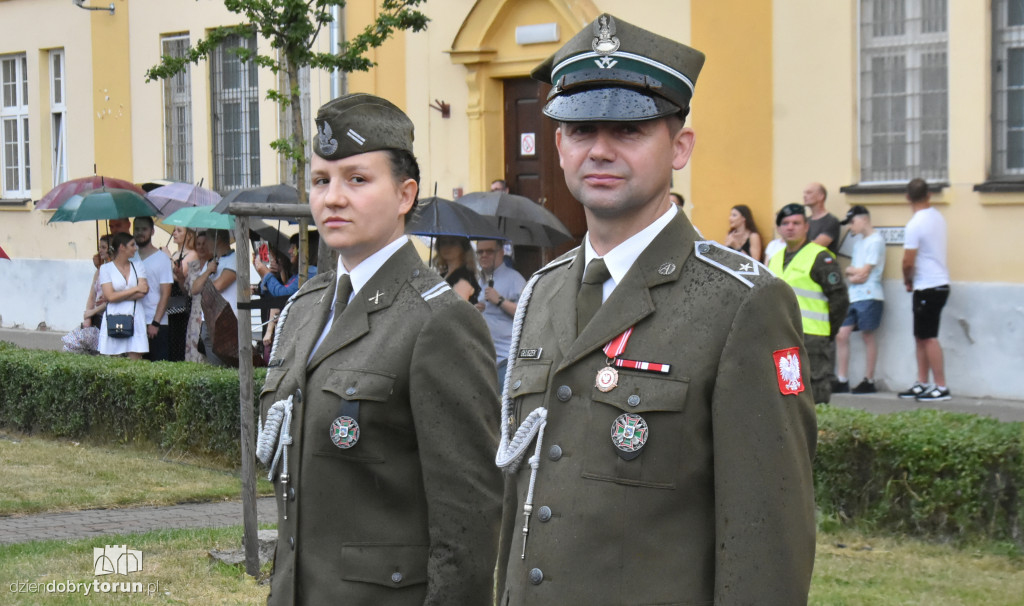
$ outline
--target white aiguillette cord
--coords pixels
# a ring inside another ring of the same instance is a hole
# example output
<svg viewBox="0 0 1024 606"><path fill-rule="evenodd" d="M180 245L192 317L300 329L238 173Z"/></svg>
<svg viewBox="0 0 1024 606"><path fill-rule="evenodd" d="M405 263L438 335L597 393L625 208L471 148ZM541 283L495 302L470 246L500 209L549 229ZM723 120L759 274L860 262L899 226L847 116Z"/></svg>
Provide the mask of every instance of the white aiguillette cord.
<svg viewBox="0 0 1024 606"><path fill-rule="evenodd" d="M514 435L510 436L513 407L513 399L510 393L510 384L517 357L524 319L534 286L541 274L533 275L522 291L514 319L508 365L503 388L502 411L499 448L495 459L496 465L511 474L516 472L531 441L536 435L536 444L533 456L529 460L531 471L529 486L524 506L523 547L521 558L525 559L526 542L529 532L529 523L533 507L534 490L540 461L544 429L546 425L547 409L542 406L532 410L516 431Z"/></svg>

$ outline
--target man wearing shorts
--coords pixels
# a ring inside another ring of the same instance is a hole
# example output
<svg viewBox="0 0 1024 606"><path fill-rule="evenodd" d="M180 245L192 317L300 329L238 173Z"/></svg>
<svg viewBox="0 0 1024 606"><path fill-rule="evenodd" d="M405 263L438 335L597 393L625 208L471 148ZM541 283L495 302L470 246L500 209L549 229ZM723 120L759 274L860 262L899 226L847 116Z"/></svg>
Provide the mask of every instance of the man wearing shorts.
<svg viewBox="0 0 1024 606"><path fill-rule="evenodd" d="M833 393L847 393L860 394L875 393L874 374L878 352L875 331L880 324L884 302L882 279L885 262L885 243L880 234L874 231L868 210L864 206L854 205L840 225L850 225L850 231L855 238L851 265L845 270L847 279L850 304L846 317L837 335L837 384L833 389ZM848 379L850 335L854 331L861 331L864 340L866 353L865 378L850 391Z"/></svg>
<svg viewBox="0 0 1024 606"><path fill-rule="evenodd" d="M920 401L935 401L952 399L944 375L943 351L938 340L938 335L941 312L949 296L950 282L946 260L947 236L945 219L931 204L927 183L922 178L915 178L908 183L907 198L915 212L905 229L902 269L907 291L914 293L912 298L918 374L916 382L907 390L899 394L899 398L915 398ZM929 371L932 379L929 383Z"/></svg>

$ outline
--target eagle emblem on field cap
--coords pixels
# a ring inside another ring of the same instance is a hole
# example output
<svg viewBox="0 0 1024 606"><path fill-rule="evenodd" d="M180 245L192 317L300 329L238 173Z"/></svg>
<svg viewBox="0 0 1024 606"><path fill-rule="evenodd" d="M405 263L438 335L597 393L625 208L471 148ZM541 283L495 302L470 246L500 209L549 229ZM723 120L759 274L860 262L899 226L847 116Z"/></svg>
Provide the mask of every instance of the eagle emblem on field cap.
<svg viewBox="0 0 1024 606"><path fill-rule="evenodd" d="M326 122L322 122L321 124L318 124L318 143L323 153L329 155L334 153L337 149L338 143L336 139L332 137L333 133L330 124Z"/></svg>

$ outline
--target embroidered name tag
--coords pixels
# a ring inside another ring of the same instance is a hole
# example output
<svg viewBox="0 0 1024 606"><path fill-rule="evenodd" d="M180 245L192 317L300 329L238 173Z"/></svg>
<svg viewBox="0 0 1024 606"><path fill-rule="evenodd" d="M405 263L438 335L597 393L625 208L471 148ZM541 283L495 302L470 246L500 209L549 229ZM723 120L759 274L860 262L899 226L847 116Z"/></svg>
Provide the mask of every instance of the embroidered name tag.
<svg viewBox="0 0 1024 606"><path fill-rule="evenodd" d="M518 359L540 359L542 352L543 348L525 348L519 350Z"/></svg>

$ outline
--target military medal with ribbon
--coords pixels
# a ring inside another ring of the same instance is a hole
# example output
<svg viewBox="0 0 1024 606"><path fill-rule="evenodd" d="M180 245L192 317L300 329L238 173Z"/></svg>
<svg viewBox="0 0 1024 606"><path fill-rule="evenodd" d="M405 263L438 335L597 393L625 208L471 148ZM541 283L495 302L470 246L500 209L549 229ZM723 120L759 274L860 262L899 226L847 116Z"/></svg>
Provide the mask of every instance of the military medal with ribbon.
<svg viewBox="0 0 1024 606"><path fill-rule="evenodd" d="M630 327L607 344L603 350L607 358L605 367L597 372L595 386L599 391L607 393L616 388L618 384L618 368L666 374L670 371L670 365L666 364L627 359L619 357L625 350L635 327Z"/></svg>
<svg viewBox="0 0 1024 606"><path fill-rule="evenodd" d="M632 326L607 344L603 350L607 357L606 366L598 372L595 385L599 391L608 392L616 388L618 384L618 368L667 374L672 366L665 364L620 358L627 346L633 331ZM618 416L612 423L611 432L611 440L621 458L628 460L635 459L640 453L649 438L649 428L647 422L639 414L627 413Z"/></svg>

